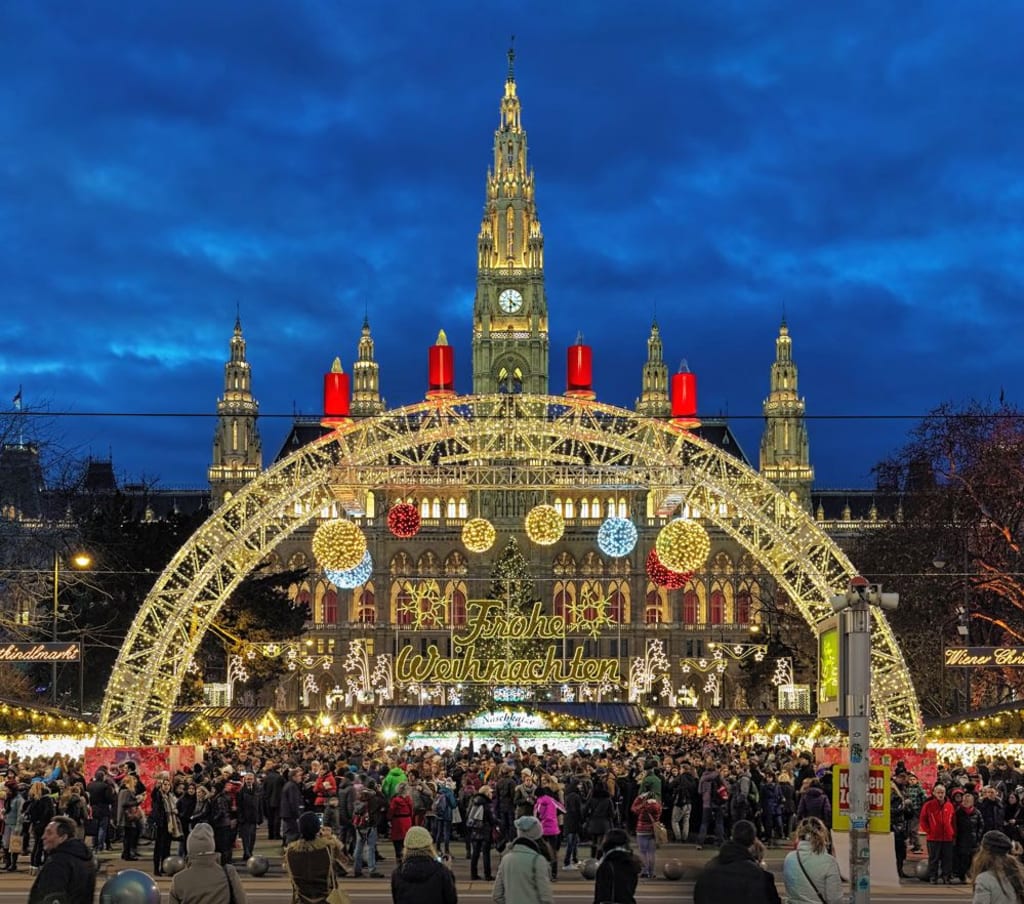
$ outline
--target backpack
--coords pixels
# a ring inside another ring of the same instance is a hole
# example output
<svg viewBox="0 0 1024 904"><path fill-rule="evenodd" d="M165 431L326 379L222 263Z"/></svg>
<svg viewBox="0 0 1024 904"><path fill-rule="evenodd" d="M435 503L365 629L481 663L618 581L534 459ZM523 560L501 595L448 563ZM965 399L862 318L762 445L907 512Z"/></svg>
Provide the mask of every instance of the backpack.
<svg viewBox="0 0 1024 904"><path fill-rule="evenodd" d="M362 800L357 800L353 806L353 811L351 821L353 827L360 832L366 832L370 829L368 807L366 801Z"/></svg>
<svg viewBox="0 0 1024 904"><path fill-rule="evenodd" d="M758 787L755 781L751 778L750 780L748 794L748 801L752 807L758 804L760 800L760 795Z"/></svg>
<svg viewBox="0 0 1024 904"><path fill-rule="evenodd" d="M714 791L720 801L728 801L730 794L728 786L720 777L716 777L715 782L716 782Z"/></svg>
<svg viewBox="0 0 1024 904"><path fill-rule="evenodd" d="M482 804L475 804L470 808L466 822L466 826L471 829L477 828L483 825L484 819L484 808Z"/></svg>

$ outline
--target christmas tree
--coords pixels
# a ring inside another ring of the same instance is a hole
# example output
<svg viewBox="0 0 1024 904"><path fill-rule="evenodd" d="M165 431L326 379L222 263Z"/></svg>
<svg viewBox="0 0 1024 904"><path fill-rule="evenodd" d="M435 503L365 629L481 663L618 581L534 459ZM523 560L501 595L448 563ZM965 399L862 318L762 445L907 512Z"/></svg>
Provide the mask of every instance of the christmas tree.
<svg viewBox="0 0 1024 904"><path fill-rule="evenodd" d="M518 615L528 616L532 610L536 599L527 563L516 539L511 537L494 565L488 599L499 601L504 604L503 615L510 617ZM495 660L510 661L538 657L538 640L529 638L496 637L492 638L479 638L474 645L474 656L482 662ZM483 685L472 685L463 696L464 702L490 706L494 701L493 694L494 688Z"/></svg>

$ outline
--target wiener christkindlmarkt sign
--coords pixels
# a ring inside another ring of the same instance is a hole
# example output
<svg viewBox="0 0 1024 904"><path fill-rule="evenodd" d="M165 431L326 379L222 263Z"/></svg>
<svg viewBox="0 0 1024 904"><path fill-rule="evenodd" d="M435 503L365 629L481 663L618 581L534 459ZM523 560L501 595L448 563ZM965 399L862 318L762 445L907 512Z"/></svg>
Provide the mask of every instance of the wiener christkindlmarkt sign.
<svg viewBox="0 0 1024 904"><path fill-rule="evenodd" d="M958 647L944 650L945 662L945 667L964 668L1007 667L1024 667L1024 647Z"/></svg>
<svg viewBox="0 0 1024 904"><path fill-rule="evenodd" d="M64 662L77 662L80 658L80 645L76 642L68 642L64 643L56 642L10 642L0 644L0 662L51 662L55 663Z"/></svg>
<svg viewBox="0 0 1024 904"><path fill-rule="evenodd" d="M543 604L537 601L529 614L508 614L501 600L478 600L467 603L467 631L452 635L455 657L444 657L436 645L430 645L423 656L410 646L402 649L395 659L395 680L405 683L432 684L474 683L527 685L532 684L595 683L620 680L618 660L586 658L582 647L577 647L570 658L563 657L561 643L568 633L581 630L578 626L568 624L563 616L543 614ZM552 641L537 658L507 657L503 659L480 658L476 645L481 641Z"/></svg>

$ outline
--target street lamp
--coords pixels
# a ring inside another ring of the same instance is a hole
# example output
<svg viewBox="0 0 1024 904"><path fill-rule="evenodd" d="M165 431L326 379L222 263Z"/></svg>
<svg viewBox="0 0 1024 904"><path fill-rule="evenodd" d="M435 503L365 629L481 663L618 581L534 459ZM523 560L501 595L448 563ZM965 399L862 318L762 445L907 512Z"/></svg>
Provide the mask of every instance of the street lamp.
<svg viewBox="0 0 1024 904"><path fill-rule="evenodd" d="M61 560L59 551L55 550L53 563L52 628L52 640L55 644L58 640L59 602L59 587ZM92 563L91 555L80 551L73 554L69 560L72 567L79 570L88 568ZM52 705L57 706L57 663L55 659L52 664L51 682L52 692Z"/></svg>

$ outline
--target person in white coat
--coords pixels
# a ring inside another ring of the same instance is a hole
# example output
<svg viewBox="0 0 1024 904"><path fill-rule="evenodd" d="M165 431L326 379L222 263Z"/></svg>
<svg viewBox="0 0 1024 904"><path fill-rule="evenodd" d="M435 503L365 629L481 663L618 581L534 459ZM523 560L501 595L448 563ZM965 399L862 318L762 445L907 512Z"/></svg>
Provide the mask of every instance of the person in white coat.
<svg viewBox="0 0 1024 904"><path fill-rule="evenodd" d="M797 847L786 856L783 865L783 876L788 904L841 904L842 898L841 878L837 861L828 851L829 837L828 830L822 821L814 816L801 820L797 827Z"/></svg>
<svg viewBox="0 0 1024 904"><path fill-rule="evenodd" d="M1009 837L1001 831L991 830L983 835L980 847L972 862L971 875L974 887L972 904L1020 904L1024 899L1024 867L1019 860L1011 855L1013 843Z"/></svg>

